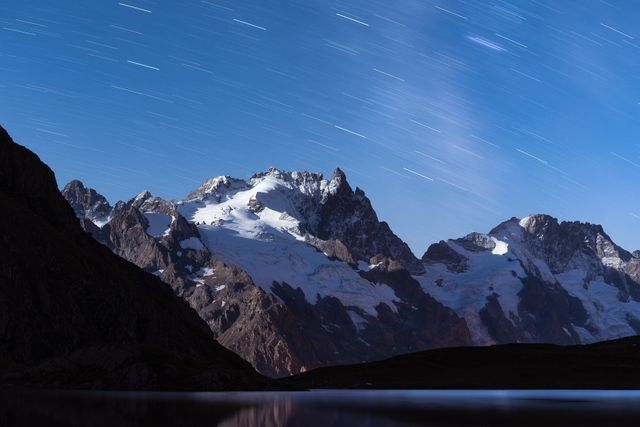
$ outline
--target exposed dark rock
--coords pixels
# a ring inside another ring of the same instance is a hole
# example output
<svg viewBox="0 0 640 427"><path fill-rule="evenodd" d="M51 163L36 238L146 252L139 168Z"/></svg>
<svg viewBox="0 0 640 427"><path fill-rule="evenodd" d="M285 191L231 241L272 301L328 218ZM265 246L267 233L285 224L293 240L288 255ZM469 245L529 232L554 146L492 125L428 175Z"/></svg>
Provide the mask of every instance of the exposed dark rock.
<svg viewBox="0 0 640 427"><path fill-rule="evenodd" d="M490 237L485 234L475 232L469 234L462 238L453 240L454 243L469 251L473 252L477 252L489 250L490 251L494 249L496 245L494 241Z"/></svg>
<svg viewBox="0 0 640 427"><path fill-rule="evenodd" d="M392 232L387 223L379 221L377 216L369 200L361 189L357 188L354 192L347 181L345 174L339 168L334 172L331 182L333 190L327 193L321 204L317 228L312 230L312 234L323 240L338 239L345 245L356 259L367 260L374 256L379 254L396 259L406 268L413 273L422 273L425 269L406 244Z"/></svg>
<svg viewBox="0 0 640 427"><path fill-rule="evenodd" d="M454 272L462 272L466 270L467 266L467 258L455 251L445 241L441 241L438 243L432 244L425 253L422 258L422 262L430 262L441 263L447 266L447 270Z"/></svg>
<svg viewBox="0 0 640 427"><path fill-rule="evenodd" d="M518 307L521 321L520 329L526 332L529 336L520 341L535 342L547 342L559 344L580 344L580 339L573 327L574 325L584 327L588 318L587 314L579 299L570 295L559 284L545 282L533 276L521 279L524 285L519 294L521 299Z"/></svg>
<svg viewBox="0 0 640 427"><path fill-rule="evenodd" d="M504 343L513 343L517 342L528 341L526 338L506 316L503 311L496 294L492 294L487 299L487 303L479 312L480 318L486 326L489 333L495 342Z"/></svg>
<svg viewBox="0 0 640 427"><path fill-rule="evenodd" d="M351 265L355 266L357 263L347 247L339 240L334 239L326 241L309 235L305 235L305 241L327 255L331 259L335 259L343 261Z"/></svg>

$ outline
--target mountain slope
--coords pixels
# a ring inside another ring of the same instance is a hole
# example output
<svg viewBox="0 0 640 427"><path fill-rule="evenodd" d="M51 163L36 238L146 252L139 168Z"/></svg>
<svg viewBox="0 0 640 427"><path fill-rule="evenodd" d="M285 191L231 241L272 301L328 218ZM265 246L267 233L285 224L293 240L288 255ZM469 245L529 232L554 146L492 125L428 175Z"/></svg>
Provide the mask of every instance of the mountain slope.
<svg viewBox="0 0 640 427"><path fill-rule="evenodd" d="M364 364L322 368L281 380L282 384L295 387L316 388L421 389L640 389L640 367L637 362L640 355L640 337L632 337L589 345L569 346L557 346L545 344L515 344L495 346L439 349L399 356L386 360Z"/></svg>
<svg viewBox="0 0 640 427"><path fill-rule="evenodd" d="M205 323L161 281L115 255L85 234L79 226L72 210L58 191L53 173L32 152L14 143L4 129L0 128L0 283L0 382L7 384L24 384L90 388L144 389L181 388L204 389L231 389L259 386L264 380L242 359L216 343Z"/></svg>

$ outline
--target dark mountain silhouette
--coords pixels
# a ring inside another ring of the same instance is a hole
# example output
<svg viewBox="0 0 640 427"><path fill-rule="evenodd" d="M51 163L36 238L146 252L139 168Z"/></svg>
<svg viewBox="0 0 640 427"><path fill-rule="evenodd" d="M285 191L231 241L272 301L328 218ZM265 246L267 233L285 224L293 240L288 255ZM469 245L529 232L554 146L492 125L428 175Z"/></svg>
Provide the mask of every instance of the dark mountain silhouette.
<svg viewBox="0 0 640 427"><path fill-rule="evenodd" d="M247 362L218 344L204 321L162 281L114 254L82 230L72 209L59 192L52 171L29 150L14 143L4 129L0 128L0 382L4 384L91 388L130 389L230 389L259 387L265 381Z"/></svg>
<svg viewBox="0 0 640 427"><path fill-rule="evenodd" d="M321 368L280 380L283 385L308 388L424 389L640 389L640 337L629 337L622 339L587 345L569 346L560 346L545 344L510 344L486 347L467 347L439 349L394 357L386 360L355 365Z"/></svg>

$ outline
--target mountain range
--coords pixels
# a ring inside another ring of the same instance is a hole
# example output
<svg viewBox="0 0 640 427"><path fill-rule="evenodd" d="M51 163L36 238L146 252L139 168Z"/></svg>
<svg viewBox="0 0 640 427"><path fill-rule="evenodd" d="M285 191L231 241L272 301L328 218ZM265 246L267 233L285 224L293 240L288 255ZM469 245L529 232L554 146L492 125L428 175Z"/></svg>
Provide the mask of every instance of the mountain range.
<svg viewBox="0 0 640 427"><path fill-rule="evenodd" d="M560 222L547 214L508 219L487 233L476 233L430 245L420 259L378 216L363 190L351 187L340 168L328 179L317 173L281 171L272 167L245 180L223 176L210 179L181 200L166 201L145 191L128 201L111 205L101 194L74 180L61 190L86 232L118 255L159 277L194 308L221 344L240 355L264 375L280 377L324 366L365 362L433 348L514 343L582 344L640 334L640 253L619 248L599 225L577 222Z"/></svg>

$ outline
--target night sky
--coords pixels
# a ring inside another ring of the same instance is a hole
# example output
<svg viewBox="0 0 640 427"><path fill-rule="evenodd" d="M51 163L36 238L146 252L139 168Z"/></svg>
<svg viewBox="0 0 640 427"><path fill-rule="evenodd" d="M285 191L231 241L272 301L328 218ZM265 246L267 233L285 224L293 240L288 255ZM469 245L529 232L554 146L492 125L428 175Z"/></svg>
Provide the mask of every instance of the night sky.
<svg viewBox="0 0 640 427"><path fill-rule="evenodd" d="M640 141L640 1L465 1L441 0L405 1L135 0L0 0L0 122L18 142L32 149L55 170L60 186L77 177L114 201L131 197L145 189L168 199L182 198L206 179L220 174L243 178L272 166L282 169L319 171L329 175L337 165L346 172L352 185L365 189L378 213L420 255L431 242L477 231L485 232L505 219L546 212L562 219L601 223L617 243L630 250L640 249Z"/></svg>

